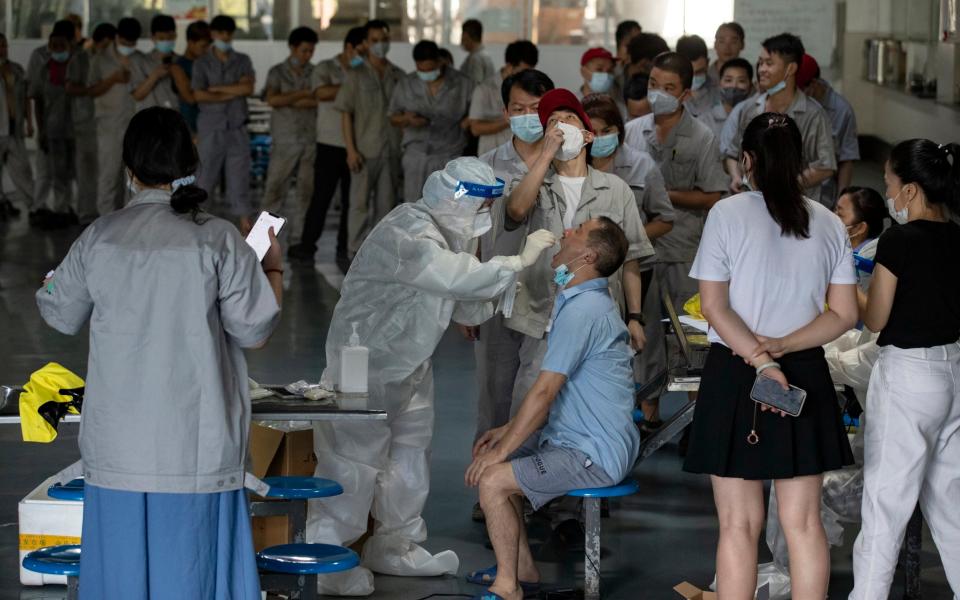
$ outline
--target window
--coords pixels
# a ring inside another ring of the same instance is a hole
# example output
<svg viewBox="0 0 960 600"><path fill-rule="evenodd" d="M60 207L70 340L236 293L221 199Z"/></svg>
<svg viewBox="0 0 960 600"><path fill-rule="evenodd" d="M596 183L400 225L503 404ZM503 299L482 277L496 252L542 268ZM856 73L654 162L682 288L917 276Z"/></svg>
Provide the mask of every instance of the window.
<svg viewBox="0 0 960 600"><path fill-rule="evenodd" d="M233 17L237 23L236 39L275 40L285 40L290 31L292 1L286 0L213 0L214 8L212 16L223 14Z"/></svg>
<svg viewBox="0 0 960 600"><path fill-rule="evenodd" d="M501 0L449 0L452 19L450 33L450 42L454 44L460 44L461 29L463 22L469 19L479 19L484 27L484 44L506 44L516 40L525 38L529 20L529 1Z"/></svg>
<svg viewBox="0 0 960 600"><path fill-rule="evenodd" d="M14 38L22 38L43 39L49 35L55 22L66 15L72 13L83 15L84 0L6 0L12 2L12 13L13 19L11 33Z"/></svg>
<svg viewBox="0 0 960 600"><path fill-rule="evenodd" d="M141 38L150 38L150 20L157 14L165 12L165 0L89 0L90 8L90 23L87 30L91 33L98 23L111 23L116 24L121 18L128 17L136 18L140 22L142 29Z"/></svg>
<svg viewBox="0 0 960 600"><path fill-rule="evenodd" d="M369 0L292 0L298 3L300 22L304 25L312 27L317 31L321 40L342 41L351 28L364 25L368 19L370 4Z"/></svg>

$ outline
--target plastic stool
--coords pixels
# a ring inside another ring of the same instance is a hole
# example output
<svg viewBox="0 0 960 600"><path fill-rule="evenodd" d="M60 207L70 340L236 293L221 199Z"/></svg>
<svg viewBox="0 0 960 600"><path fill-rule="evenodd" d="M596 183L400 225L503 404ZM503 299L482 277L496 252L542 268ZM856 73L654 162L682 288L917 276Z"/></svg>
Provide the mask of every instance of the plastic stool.
<svg viewBox="0 0 960 600"><path fill-rule="evenodd" d="M307 500L340 495L344 490L339 483L328 479L298 476L277 476L265 478L263 481L271 487L265 498L286 501L284 502L252 501L250 505L250 516L286 516L288 520L289 540L295 543L303 543L305 539Z"/></svg>
<svg viewBox="0 0 960 600"><path fill-rule="evenodd" d="M27 554L22 561L22 566L26 569L33 572L50 575L62 575L67 577L67 600L76 600L78 597L81 549L80 545L62 545L38 549Z"/></svg>
<svg viewBox="0 0 960 600"><path fill-rule="evenodd" d="M583 508L585 525L584 562L584 600L598 600L600 596L600 557L601 553L600 540L601 521L600 508L602 499L607 498L628 496L636 493L639 489L639 483L630 477L616 486L601 488L590 488L573 490L567 493L567 496L583 498Z"/></svg>
<svg viewBox="0 0 960 600"><path fill-rule="evenodd" d="M60 500L73 501L83 501L84 497L84 478L77 478L65 484L56 483L50 486L47 491L47 495L52 498Z"/></svg>
<svg viewBox="0 0 960 600"><path fill-rule="evenodd" d="M359 557L353 550L339 546L324 544L285 544L266 548L257 554L257 564L261 572L261 589L265 591L286 591L294 593L291 597L301 600L315 600L318 594L317 587L317 575L333 573L349 570L359 565Z"/></svg>

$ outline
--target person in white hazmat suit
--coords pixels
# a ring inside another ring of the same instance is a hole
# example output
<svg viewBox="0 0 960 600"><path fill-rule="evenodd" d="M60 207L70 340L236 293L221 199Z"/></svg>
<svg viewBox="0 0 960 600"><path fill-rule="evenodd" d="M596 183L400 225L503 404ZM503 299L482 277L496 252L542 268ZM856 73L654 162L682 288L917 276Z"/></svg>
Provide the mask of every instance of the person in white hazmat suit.
<svg viewBox="0 0 960 600"><path fill-rule="evenodd" d="M368 513L376 520L375 530L363 547L361 567L339 574L320 576L319 592L336 595L367 595L373 592L373 572L405 576L432 576L457 573L459 558L450 550L433 555L417 544L428 537L421 513L429 492L429 449L433 432L433 381L430 358L451 320L464 325L477 325L494 315L495 301L515 292L516 273L533 264L543 251L557 243L553 234L545 230L532 233L519 256L495 257L481 264L474 255L476 238L492 228L490 205L503 192L503 183L488 165L469 157L455 159L428 177L420 201L398 206L375 227L359 250L345 278L326 339L327 366L320 382L328 386L338 379L340 349L347 344L356 322L361 344L369 349L369 393L371 406L383 405L389 414L386 422L334 422L315 425L316 476L334 479L344 487L344 495L309 503L307 541L349 546L367 531Z"/></svg>

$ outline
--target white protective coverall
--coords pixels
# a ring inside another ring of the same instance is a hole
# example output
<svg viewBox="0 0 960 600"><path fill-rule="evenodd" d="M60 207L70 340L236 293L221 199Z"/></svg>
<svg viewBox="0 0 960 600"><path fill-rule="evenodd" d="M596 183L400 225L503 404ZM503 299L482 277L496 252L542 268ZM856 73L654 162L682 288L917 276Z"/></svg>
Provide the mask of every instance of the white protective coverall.
<svg viewBox="0 0 960 600"><path fill-rule="evenodd" d="M433 555L417 544L428 536L421 514L429 492L429 455L434 419L431 356L452 319L460 324L477 325L494 314L494 300L516 285L516 273L555 241L549 232L531 233L523 255L510 257L495 257L482 264L469 249L471 241L489 229L489 211L478 212L487 198L474 196L460 185L482 184L493 189L498 183L491 168L475 158L457 158L427 178L422 200L396 207L372 231L359 250L344 281L326 340L327 367L321 381L328 386L337 380L340 352L357 322L361 344L369 349L369 394L372 407L382 403L388 413L388 421L319 423L314 430L318 477L334 479L344 487L344 495L310 503L307 530L307 541L345 545L353 543L367 531L368 513L376 520L374 532L364 545L361 567L339 574L320 576L319 593L337 595L367 595L373 592L373 572L403 576L432 576L457 573L460 559L450 550Z"/></svg>

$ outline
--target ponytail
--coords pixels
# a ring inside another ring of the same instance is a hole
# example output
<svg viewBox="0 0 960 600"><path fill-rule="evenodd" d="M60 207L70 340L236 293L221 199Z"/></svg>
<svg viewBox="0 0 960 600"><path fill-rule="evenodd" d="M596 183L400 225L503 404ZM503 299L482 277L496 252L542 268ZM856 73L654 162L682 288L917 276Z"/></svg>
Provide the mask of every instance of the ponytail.
<svg viewBox="0 0 960 600"><path fill-rule="evenodd" d="M176 186L171 196L171 206L174 211L179 214L189 214L195 219L200 210L200 204L207 199L207 192L201 188L191 183L179 186Z"/></svg>
<svg viewBox="0 0 960 600"><path fill-rule="evenodd" d="M955 143L939 144L926 139L910 139L897 144L892 151L889 160L889 168L899 178L902 185L914 183L922 189L928 203L945 207L955 215L960 214L960 145Z"/></svg>
<svg viewBox="0 0 960 600"><path fill-rule="evenodd" d="M803 173L802 138L796 123L788 115L767 112L756 117L748 125L743 135L742 148L743 154L751 156L753 163L752 174L759 190L762 194L769 214L780 227L782 235L804 239L809 238L810 215L800 182Z"/></svg>

